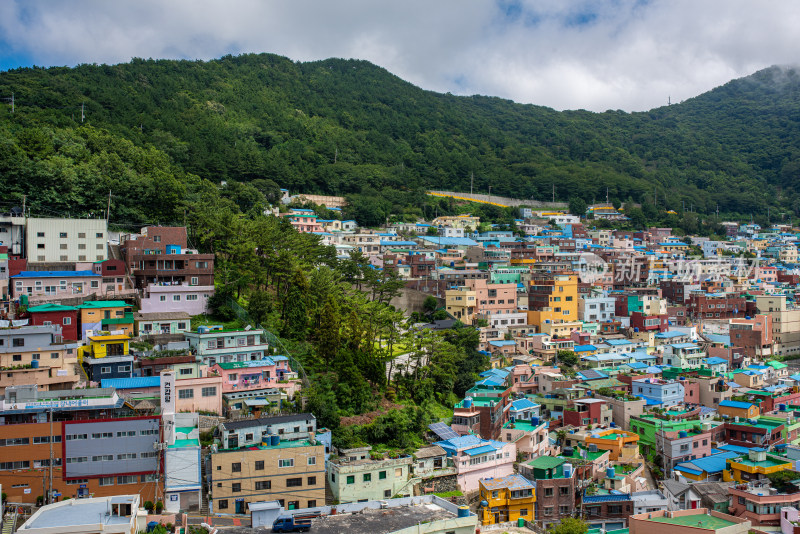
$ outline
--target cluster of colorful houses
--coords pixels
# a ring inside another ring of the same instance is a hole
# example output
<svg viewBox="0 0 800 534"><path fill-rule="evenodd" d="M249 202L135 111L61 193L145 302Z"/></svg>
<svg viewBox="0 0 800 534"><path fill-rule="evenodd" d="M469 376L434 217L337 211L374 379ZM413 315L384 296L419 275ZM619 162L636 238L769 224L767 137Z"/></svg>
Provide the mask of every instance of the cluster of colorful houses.
<svg viewBox="0 0 800 534"><path fill-rule="evenodd" d="M488 228L475 216L442 216L428 223L397 223L375 230L358 228L354 221L322 220L309 208L291 208L282 214L298 231L317 234L342 257L357 249L378 269L391 269L405 279L407 295L433 296L450 318L419 326L440 331L462 324L476 329L489 366L443 422L431 424L423 448L395 453L333 447L331 431L318 427L313 414L279 411L304 386L289 357L276 353L267 332L255 327L232 331L213 326L192 327L192 317L204 312L214 287L214 257L188 248L185 228L147 227L140 234L110 236L103 221L44 222L20 217L0 217L1 269L6 309L19 312L0 325L0 418L5 432L0 444L0 481L11 502L30 503L43 494L42 475L54 472L48 502L67 496L93 500L138 493L142 500L163 500L168 511L197 510L212 514L252 514L254 521L290 512L332 517L335 507L365 513L405 503L411 509L421 503L444 511L426 532L474 532L477 523L555 524L565 517L582 517L595 532L720 530L720 534L743 534L751 530L795 534L800 496L800 379L783 360L800 353L800 308L796 307L797 235L791 228L726 224L728 241L674 235L669 227L632 231L587 229L578 216L524 209L514 231ZM593 218L614 220L625 216L605 206L593 206ZM200 430L214 430L213 439L201 453ZM732 254L752 251L758 261L745 261Z"/></svg>

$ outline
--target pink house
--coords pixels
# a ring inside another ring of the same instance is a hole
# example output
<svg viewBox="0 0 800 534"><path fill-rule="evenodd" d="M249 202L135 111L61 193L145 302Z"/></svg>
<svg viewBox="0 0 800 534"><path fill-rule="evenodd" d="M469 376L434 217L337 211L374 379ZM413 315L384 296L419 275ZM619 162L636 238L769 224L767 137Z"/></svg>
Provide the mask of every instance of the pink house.
<svg viewBox="0 0 800 534"><path fill-rule="evenodd" d="M507 314L513 313L517 311L517 285L513 283L504 284L498 283L491 283L485 279L469 279L465 281L465 286L470 290L476 292L476 313L482 315Z"/></svg>
<svg viewBox="0 0 800 534"><path fill-rule="evenodd" d="M23 271L16 275L11 277L12 283L12 292L15 298L19 298L23 294L41 301L63 298L76 297L87 297L101 291L102 276L91 271L86 270L82 271Z"/></svg>
<svg viewBox="0 0 800 534"><path fill-rule="evenodd" d="M210 369L209 373L220 377L222 381L222 393L250 391L272 388L277 388L285 390L291 399L295 392L300 389L300 383L297 379L297 373L290 369L288 359L284 356L271 356L260 360L233 362L215 363Z"/></svg>
<svg viewBox="0 0 800 534"><path fill-rule="evenodd" d="M176 412L195 412L214 413L222 416L222 392L223 388L222 384L223 380L221 376L206 376L187 378L180 378L180 376L176 376L175 388L177 392L176 403Z"/></svg>
<svg viewBox="0 0 800 534"><path fill-rule="evenodd" d="M446 451L448 457L453 459L453 463L456 470L458 485L465 494L479 490L479 480L488 477L504 477L514 473L513 465L516 460L517 448L515 443L507 443L483 439L473 435L467 435L435 443Z"/></svg>
<svg viewBox="0 0 800 534"><path fill-rule="evenodd" d="M286 215L292 226L294 228L299 232L304 233L312 233L323 232L323 227L317 220L317 216L312 213L300 213L296 211Z"/></svg>

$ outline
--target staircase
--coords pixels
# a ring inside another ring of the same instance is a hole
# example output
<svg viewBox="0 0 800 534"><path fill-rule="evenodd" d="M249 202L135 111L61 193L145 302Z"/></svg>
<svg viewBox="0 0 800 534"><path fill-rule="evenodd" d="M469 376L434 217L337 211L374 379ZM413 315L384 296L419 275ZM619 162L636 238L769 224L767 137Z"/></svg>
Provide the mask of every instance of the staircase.
<svg viewBox="0 0 800 534"><path fill-rule="evenodd" d="M334 503L334 496L331 489L330 485L326 479L325 488L325 505L330 505Z"/></svg>
<svg viewBox="0 0 800 534"><path fill-rule="evenodd" d="M17 507L12 507L8 512L3 515L3 521L2 534L12 534L16 531L17 515Z"/></svg>
<svg viewBox="0 0 800 534"><path fill-rule="evenodd" d="M208 496L207 487L206 462L203 460L201 460L201 498L199 514L205 516L209 514Z"/></svg>

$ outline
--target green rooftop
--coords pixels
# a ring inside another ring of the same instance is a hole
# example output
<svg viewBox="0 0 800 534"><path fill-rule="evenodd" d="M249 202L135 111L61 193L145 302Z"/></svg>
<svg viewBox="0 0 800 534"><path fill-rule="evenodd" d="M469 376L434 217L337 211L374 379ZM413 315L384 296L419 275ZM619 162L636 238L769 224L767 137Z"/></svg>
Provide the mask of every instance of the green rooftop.
<svg viewBox="0 0 800 534"><path fill-rule="evenodd" d="M751 460L747 457L745 457L734 459L730 459L731 463L736 463L750 467L759 467L768 468L792 463L788 460L780 460L767 456L766 460L762 461L755 461Z"/></svg>
<svg viewBox="0 0 800 534"><path fill-rule="evenodd" d="M77 310L77 307L51 303L30 307L27 311L33 313L43 312L66 311L73 311Z"/></svg>
<svg viewBox="0 0 800 534"><path fill-rule="evenodd" d="M118 300L116 301L88 301L76 307L80 308L95 309L100 309L114 307L131 307L131 305L124 301Z"/></svg>
<svg viewBox="0 0 800 534"><path fill-rule="evenodd" d="M536 469L552 469L566 463L566 459L560 457L544 456L540 456L525 463L530 466Z"/></svg>
<svg viewBox="0 0 800 534"><path fill-rule="evenodd" d="M173 445L168 445L170 449L174 448L178 448L199 447L200 445L199 440L195 439L177 439Z"/></svg>
<svg viewBox="0 0 800 534"><path fill-rule="evenodd" d="M672 518L664 517L655 517L647 520L682 526L711 530L716 530L735 525L736 523L710 515L704 514L691 514Z"/></svg>

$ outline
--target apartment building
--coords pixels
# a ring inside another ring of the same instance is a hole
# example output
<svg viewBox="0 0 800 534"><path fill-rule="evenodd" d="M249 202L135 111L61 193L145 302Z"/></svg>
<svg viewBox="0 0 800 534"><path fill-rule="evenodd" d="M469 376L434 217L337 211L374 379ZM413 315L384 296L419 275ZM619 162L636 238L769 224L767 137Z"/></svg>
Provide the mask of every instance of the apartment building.
<svg viewBox="0 0 800 534"><path fill-rule="evenodd" d="M489 525L522 519L526 521L534 521L536 499L535 484L519 474L515 474L503 477L479 480L479 492L481 501L486 501L487 505L481 509L481 520L484 525Z"/></svg>
<svg viewBox="0 0 800 534"><path fill-rule="evenodd" d="M563 323L578 321L578 283L577 276L573 274L538 273L533 276L529 286L528 301L528 324L534 325L541 328L544 324Z"/></svg>
<svg viewBox="0 0 800 534"><path fill-rule="evenodd" d="M786 295L758 295L755 300L759 314L769 315L772 319L773 355L778 356L791 355L800 353L800 308L795 307L793 303L789 302Z"/></svg>
<svg viewBox="0 0 800 534"><path fill-rule="evenodd" d="M24 326L0 329L0 394L8 387L35 384L44 390L56 390L71 389L81 380L76 370L77 360L77 344L63 342L61 325Z"/></svg>
<svg viewBox="0 0 800 534"><path fill-rule="evenodd" d="M67 263L104 261L107 257L107 242L108 236L107 221L103 219L30 218L26 218L25 239L28 263Z"/></svg>
<svg viewBox="0 0 800 534"><path fill-rule="evenodd" d="M102 277L92 271L84 270L76 271L23 271L10 277L12 294L17 298L27 294L29 298L33 297L37 301L45 302L64 298L89 297L100 292L100 285Z"/></svg>
<svg viewBox="0 0 800 534"><path fill-rule="evenodd" d="M277 500L284 509L291 510L321 506L325 504L325 446L310 435L305 439L288 441L273 433L269 438L250 446L239 448L220 449L210 454L207 460L207 480L209 487L209 509L216 514L246 514L250 503Z"/></svg>
<svg viewBox="0 0 800 534"><path fill-rule="evenodd" d="M212 366L217 363L240 362L261 360L267 355L270 345L263 339L264 331L260 329L240 330L209 329L208 327L199 327L197 332L188 332L183 335L196 354L198 360Z"/></svg>

